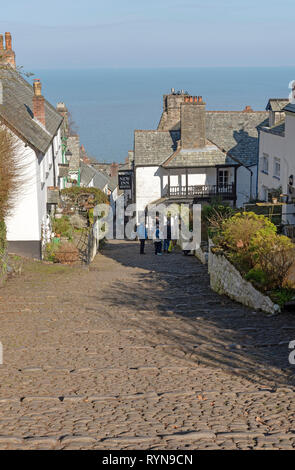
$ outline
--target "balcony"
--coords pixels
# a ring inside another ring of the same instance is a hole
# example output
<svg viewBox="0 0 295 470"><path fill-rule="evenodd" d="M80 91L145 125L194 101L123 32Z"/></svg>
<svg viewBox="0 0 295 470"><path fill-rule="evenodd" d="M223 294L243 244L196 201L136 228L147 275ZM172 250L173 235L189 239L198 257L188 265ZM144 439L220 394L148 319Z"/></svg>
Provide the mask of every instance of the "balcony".
<svg viewBox="0 0 295 470"><path fill-rule="evenodd" d="M180 186L168 186L167 196L173 198L190 198L205 199L209 199L213 197L220 197L224 200L236 200L236 192L234 183L231 184L215 185L202 185Z"/></svg>

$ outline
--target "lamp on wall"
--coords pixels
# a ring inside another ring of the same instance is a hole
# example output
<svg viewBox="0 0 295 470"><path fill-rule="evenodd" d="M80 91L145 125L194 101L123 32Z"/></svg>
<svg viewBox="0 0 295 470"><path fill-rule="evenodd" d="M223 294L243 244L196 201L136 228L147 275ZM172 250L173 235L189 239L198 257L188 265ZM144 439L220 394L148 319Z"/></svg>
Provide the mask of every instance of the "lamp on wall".
<svg viewBox="0 0 295 470"><path fill-rule="evenodd" d="M65 154L65 155L67 162L70 162L72 156L72 152L69 150L67 150Z"/></svg>

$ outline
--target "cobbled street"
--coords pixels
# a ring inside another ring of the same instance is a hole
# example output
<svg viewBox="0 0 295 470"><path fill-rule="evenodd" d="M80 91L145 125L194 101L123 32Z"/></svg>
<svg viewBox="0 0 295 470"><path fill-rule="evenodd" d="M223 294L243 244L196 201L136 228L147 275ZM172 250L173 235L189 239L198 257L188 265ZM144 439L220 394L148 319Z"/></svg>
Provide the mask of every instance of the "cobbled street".
<svg viewBox="0 0 295 470"><path fill-rule="evenodd" d="M295 316L291 313L273 316L253 311L216 294L210 290L206 267L200 264L196 258L176 253L160 256L154 256L152 243L148 244L145 256L140 256L138 242L111 241L90 266L64 267L27 261L22 274L10 279L0 291L1 341L3 345L3 364L0 368L0 449L286 449L295 447L294 402L294 367L288 363L288 343L295 338Z"/></svg>

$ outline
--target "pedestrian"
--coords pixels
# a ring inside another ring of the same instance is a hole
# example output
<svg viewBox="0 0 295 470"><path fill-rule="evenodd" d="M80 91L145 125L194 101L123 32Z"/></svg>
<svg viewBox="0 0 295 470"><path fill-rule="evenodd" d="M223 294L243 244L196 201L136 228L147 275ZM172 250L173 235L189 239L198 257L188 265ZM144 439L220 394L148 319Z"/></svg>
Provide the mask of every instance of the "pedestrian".
<svg viewBox="0 0 295 470"><path fill-rule="evenodd" d="M171 240L171 220L169 219L167 219L166 234L166 239L164 240L164 244L163 249L164 253L169 253L169 251L168 251Z"/></svg>
<svg viewBox="0 0 295 470"><path fill-rule="evenodd" d="M159 226L156 226L155 234L154 237L155 255L162 255L162 242L163 236L159 228Z"/></svg>
<svg viewBox="0 0 295 470"><path fill-rule="evenodd" d="M147 238L147 230L145 225L144 222L141 222L137 228L138 238L140 242L140 254L145 254L144 250L145 248L145 241Z"/></svg>

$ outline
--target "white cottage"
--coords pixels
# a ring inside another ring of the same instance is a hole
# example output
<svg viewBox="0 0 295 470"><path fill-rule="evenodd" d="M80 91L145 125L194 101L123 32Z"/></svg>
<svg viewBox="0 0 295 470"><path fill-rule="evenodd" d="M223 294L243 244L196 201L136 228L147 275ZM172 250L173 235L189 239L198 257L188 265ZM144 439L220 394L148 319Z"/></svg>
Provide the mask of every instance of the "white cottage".
<svg viewBox="0 0 295 470"><path fill-rule="evenodd" d="M272 195L278 196L282 193L284 202L289 202L283 208L282 214L284 224L295 224L295 205L291 203L295 201L295 155L294 151L295 147L295 103L290 103L288 99L270 99L266 108L270 114L269 125L262 127L260 131L259 148L258 189L258 198L263 201L268 201Z"/></svg>
<svg viewBox="0 0 295 470"><path fill-rule="evenodd" d="M173 202L208 202L217 197L235 206L240 207L251 199L256 197L256 180L258 153L258 128L268 123L268 112L254 112L248 105L244 111L208 111L201 97L191 96L184 92L175 93L173 89L171 94L164 96L164 108L157 130L136 130L134 136L133 187L138 212L144 211L149 204L160 202L166 204Z"/></svg>
<svg viewBox="0 0 295 470"><path fill-rule="evenodd" d="M0 104L0 123L14 134L18 142L18 153L21 170L21 182L12 214L6 219L8 247L9 251L18 254L40 258L42 241L48 237L49 221L49 214L57 201L58 191L62 186L62 180L59 176L59 166L62 162L61 133L60 128L63 119L51 104L42 96L40 80L36 79L32 87L15 68L14 55L8 54L1 54L1 46L3 49L3 39L0 34L0 74L2 89L2 94ZM11 51L11 39L6 45L5 51Z"/></svg>

